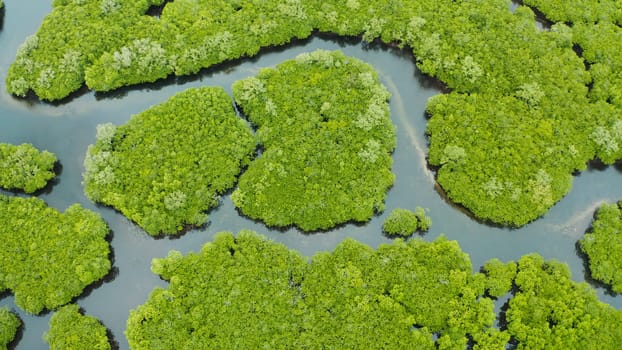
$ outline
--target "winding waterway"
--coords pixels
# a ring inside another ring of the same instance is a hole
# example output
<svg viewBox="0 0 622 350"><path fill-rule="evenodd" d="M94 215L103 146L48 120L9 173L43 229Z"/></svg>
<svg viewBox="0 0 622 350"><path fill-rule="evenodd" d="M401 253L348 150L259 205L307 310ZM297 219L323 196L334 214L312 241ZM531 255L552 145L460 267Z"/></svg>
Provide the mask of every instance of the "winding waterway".
<svg viewBox="0 0 622 350"><path fill-rule="evenodd" d="M150 271L151 258L165 256L169 250L196 251L216 233L224 230L236 232L241 229L253 229L306 255L311 255L318 251L330 250L347 237L352 237L373 247L391 241L381 234L381 224L390 211L397 207L413 208L418 205L428 208L434 225L423 238L432 241L441 234L458 241L462 249L470 255L475 270L490 258L496 257L504 261L517 259L522 255L533 252L568 263L577 282L585 280L583 262L576 252L575 244L589 226L595 209L603 202L612 202L622 198L622 175L616 167L591 168L576 176L572 191L545 216L519 229L493 227L475 221L462 210L444 199L435 188L434 174L427 166L425 156L427 152L425 106L427 98L441 92L439 84L421 75L415 68L412 55L396 49L317 37L279 49L266 51L255 58L224 65L189 78L172 79L158 84L126 89L109 94L81 93L60 104L43 103L33 100L16 99L6 93L4 83L6 73L18 47L28 35L35 33L44 16L51 10L50 3L35 3L5 0L5 13L0 30L0 141L17 144L27 142L56 154L63 168L54 186L39 195L50 205L62 211L75 202L101 214L112 229L111 242L114 253L114 272L100 285L90 289L76 301L87 313L100 319L110 330L120 349L129 349L123 332L129 311L145 301L153 287L167 285ZM273 66L300 53L314 50L318 48L341 51L373 65L392 95L391 104L392 118L397 128L397 147L393 157L396 180L386 199L386 211L365 225L347 225L326 233L304 234L294 229L286 231L269 230L264 225L239 216L228 197L224 196L222 205L210 213L210 224L204 229L191 231L176 239L154 239L112 209L95 205L85 197L81 184L82 165L87 146L95 141L95 128L100 123L111 122L118 125L126 122L131 116L167 99L177 92L195 86L222 86L229 92L234 81L256 74L260 67ZM24 323L24 329L15 349L48 349L40 337L48 328L50 313L39 316L30 316L16 307L12 295L6 294L0 300L0 306L7 306L17 311ZM622 309L622 297L607 295L603 288L597 288L600 299Z"/></svg>

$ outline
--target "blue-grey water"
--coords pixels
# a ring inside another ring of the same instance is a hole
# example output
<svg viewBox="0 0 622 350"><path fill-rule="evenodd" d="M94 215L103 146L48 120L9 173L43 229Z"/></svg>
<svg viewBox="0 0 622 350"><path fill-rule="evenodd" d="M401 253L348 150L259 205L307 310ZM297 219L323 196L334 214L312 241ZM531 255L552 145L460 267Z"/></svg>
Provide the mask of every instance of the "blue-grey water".
<svg viewBox="0 0 622 350"><path fill-rule="evenodd" d="M426 121L424 111L427 98L441 92L438 84L417 72L411 55L403 51L340 41L316 38L278 50L265 51L256 58L226 65L221 70L210 70L194 77L172 80L139 88L132 88L109 94L85 93L59 105L15 98L6 93L4 83L6 73L18 47L28 35L35 33L44 16L51 10L49 2L37 3L5 0L5 14L0 33L0 142L18 144L27 142L57 154L63 169L51 191L40 195L49 205L62 210L76 202L101 214L111 228L115 272L103 283L76 300L87 314L98 317L110 330L121 349L129 349L124 334L125 324L129 311L145 301L153 288L167 284L150 272L151 258L165 256L169 250L196 251L216 233L224 230L236 232L242 229L253 229L308 256L323 250L330 250L347 237L352 237L373 247L390 242L380 231L383 219L393 208L422 206L428 208L434 225L423 238L430 241L442 234L458 242L464 251L470 255L475 271L490 258L496 257L504 261L518 259L521 255L533 252L568 263L576 281L584 281L583 261L576 255L575 244L589 226L595 209L603 202L612 202L622 198L622 174L614 167L587 170L576 177L572 191L545 216L519 229L496 228L479 223L441 197L434 187L434 174L426 167L427 140L425 136ZM391 95L392 118L397 128L398 143L394 155L395 184L386 197L386 211L363 226L347 225L327 233L303 234L293 229L285 232L270 230L263 225L239 216L228 197L224 197L222 205L210 213L211 224L204 229L191 231L177 239L154 239L112 209L95 205L85 197L81 184L82 164L87 146L95 141L95 129L99 123L124 124L131 116L167 99L177 92L193 86L223 86L228 92L234 81L256 74L260 67L273 66L300 53L317 49L340 50L374 66ZM0 306L7 306L17 311L24 323L24 329L15 349L47 349L40 337L48 328L50 313L39 316L30 316L15 306L12 295L0 299ZM605 295L603 288L596 288L601 300L621 309L622 297Z"/></svg>

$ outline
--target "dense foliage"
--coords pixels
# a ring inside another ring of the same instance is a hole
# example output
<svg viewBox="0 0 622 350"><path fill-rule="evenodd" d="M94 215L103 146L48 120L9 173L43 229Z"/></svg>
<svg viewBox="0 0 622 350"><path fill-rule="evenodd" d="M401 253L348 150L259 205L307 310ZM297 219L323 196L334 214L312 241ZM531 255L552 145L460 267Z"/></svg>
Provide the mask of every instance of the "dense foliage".
<svg viewBox="0 0 622 350"><path fill-rule="evenodd" d="M45 187L50 179L55 177L54 167L57 160L54 154L47 151L39 152L33 145L29 144L13 145L4 143L0 143L0 187L7 189L17 189L22 190L28 194Z"/></svg>
<svg viewBox="0 0 622 350"><path fill-rule="evenodd" d="M622 4L617 0L528 0L524 0L525 5L533 6L545 14L548 19L557 22L570 22L574 23L579 22L593 23L598 22L612 22L622 24Z"/></svg>
<svg viewBox="0 0 622 350"><path fill-rule="evenodd" d="M568 266L555 261L546 261L537 254L522 256L517 263L487 265L488 270L507 282L508 272L516 271L513 281L513 292L505 316L507 331L517 344L517 349L618 349L622 341L622 311L616 309L599 301L595 292L587 283L577 283L572 280Z"/></svg>
<svg viewBox="0 0 622 350"><path fill-rule="evenodd" d="M33 90L41 99L56 100L65 97L82 86L85 80L86 70L106 52L112 53L124 46L140 40L155 41L155 46L174 42L174 37L164 37L164 32L156 18L144 15L151 5L160 5L164 0L131 0L127 1L111 0L53 0L53 10L43 21L37 33L27 38L18 51L14 62L7 72L6 85L9 92L24 97L29 90ZM144 59L139 60L134 64L139 66L143 81L152 81L167 76L160 73L165 62L152 59L153 55L144 55ZM123 74L127 60L119 57L118 64L111 68L116 70L118 74Z"/></svg>
<svg viewBox="0 0 622 350"><path fill-rule="evenodd" d="M417 239L406 242L399 240L374 250L353 240L345 240L331 252L318 253L308 263L296 253L279 244L272 243L250 231L241 231L236 238L230 233L220 233L198 253L184 255L172 250L165 259L153 259L152 270L170 283L167 289L155 288L146 303L131 311L126 333L131 349L291 348L322 349L334 347L354 349L465 349L468 343L474 349L505 349L510 341L520 349L615 349L622 340L622 312L598 301L595 292L586 284L572 281L568 267L554 261L545 261L538 255L526 255L516 262L503 263L495 259L485 265L482 273L472 273L470 260L455 242L440 238L430 244ZM494 328L493 300L512 291L501 329Z"/></svg>
<svg viewBox="0 0 622 350"><path fill-rule="evenodd" d="M469 209L479 218L513 226L520 226L540 216L570 190L572 173L584 169L587 161L597 157L608 164L622 157L621 111L622 71L620 67L620 4L615 1L524 1L536 6L552 19L561 21L548 30L537 30L532 9L520 5L512 14L508 0L474 1L432 0L410 1L335 1L179 0L165 4L159 20L145 14L150 5L159 5L160 1L137 0L121 2L114 0L56 0L54 10L45 20L37 34L25 42L7 76L7 87L10 92L23 96L30 88L42 99L58 99L77 89L85 78L88 85L97 90L108 90L124 85L150 81L172 74L189 74L219 62L257 53L260 47L284 44L292 38L308 37L314 30L361 37L367 41L377 40L411 48L421 71L442 80L453 92L433 99L429 107L430 163L438 168L438 181L451 199ZM574 52L573 44L579 45L591 67L587 71L583 59Z"/></svg>
<svg viewBox="0 0 622 350"><path fill-rule="evenodd" d="M127 124L117 127L111 124L99 125L97 131L97 142L89 147L84 163L85 169L84 178L85 192L91 200L111 205L145 229L151 235L179 233L187 225L199 226L207 222L207 210L219 204L219 196L234 185L241 168L249 162L256 146L249 126L235 114L231 99L222 88L205 87L187 90L172 97L167 101L132 117Z"/></svg>
<svg viewBox="0 0 622 350"><path fill-rule="evenodd" d="M423 231L427 231L431 225L431 219L425 215L425 210L420 207L416 207L414 212L407 209L399 208L394 209L385 220L383 224L383 232L392 236L401 236L408 237L418 230Z"/></svg>
<svg viewBox="0 0 622 350"><path fill-rule="evenodd" d="M50 350L67 350L78 349L101 350L109 350L111 348L106 329L98 320L91 316L81 314L77 304L71 304L58 309L51 317L49 322L50 330L42 336L49 345Z"/></svg>
<svg viewBox="0 0 622 350"><path fill-rule="evenodd" d="M9 343L13 340L15 336L17 331L21 325L21 322L17 315L5 308L0 308L0 350L6 350Z"/></svg>
<svg viewBox="0 0 622 350"><path fill-rule="evenodd" d="M220 233L198 253L191 253L185 257L173 250L166 259L154 259L152 270L171 283L167 289L155 288L147 302L131 312L126 333L131 349L228 348L298 348L321 349L339 344L340 348L435 348L432 332L440 335L437 341L443 349L465 347L469 333L478 339L498 337L502 344L508 339L491 328L494 318L492 301L481 296L484 290L480 278L472 277L469 258L455 244L442 238L430 244L415 239L407 243L400 241L381 247L376 251L352 240L346 240L331 253L321 253L314 256L310 264L296 253L279 244L272 243L250 231L242 231L235 239L231 233Z"/></svg>
<svg viewBox="0 0 622 350"><path fill-rule="evenodd" d="M383 210L386 192L393 182L391 153L395 146L395 132L389 116L388 101L389 93L380 83L374 70L369 65L340 53L320 50L302 54L273 68L262 69L258 75L234 83L233 90L236 101L248 118L257 128L257 139L264 151L240 178L239 186L232 195L233 202L245 215L262 221L271 226L286 226L293 224L306 231L331 228L338 224L350 221L367 221L376 212Z"/></svg>
<svg viewBox="0 0 622 350"><path fill-rule="evenodd" d="M587 256L589 263L589 270L592 278L611 286L612 290L618 293L622 293L622 201L615 204L605 204L600 207L596 213L592 226L591 232L587 232L579 242L581 249Z"/></svg>
<svg viewBox="0 0 622 350"><path fill-rule="evenodd" d="M110 249L106 239L109 229L100 216L83 208L78 204L74 204L61 213L45 204L42 200L35 198L8 197L0 195L0 239L2 243L0 250L0 291L11 290L15 297L15 303L24 310L36 314L45 309L53 309L68 303L75 297L81 294L85 287L102 278L109 272L111 265L108 257Z"/></svg>

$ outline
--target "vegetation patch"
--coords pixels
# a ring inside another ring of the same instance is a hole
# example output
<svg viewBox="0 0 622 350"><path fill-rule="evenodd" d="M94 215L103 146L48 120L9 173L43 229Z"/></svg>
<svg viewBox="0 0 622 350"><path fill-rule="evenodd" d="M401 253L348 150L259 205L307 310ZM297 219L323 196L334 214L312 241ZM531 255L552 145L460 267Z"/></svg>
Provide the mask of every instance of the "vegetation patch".
<svg viewBox="0 0 622 350"><path fill-rule="evenodd" d="M495 259L486 264L480 273L473 273L469 257L461 251L456 242L440 238L430 243L415 239L406 243L399 239L376 250L350 239L339 244L334 251L317 253L309 262L280 244L272 243L251 231L242 231L235 237L230 233L220 233L198 253L182 254L172 250L165 259L153 259L152 270L170 283L167 289L156 288L145 304L130 312L126 332L131 349L160 349L193 348L299 348L322 349L336 344L348 348L465 349L469 343L476 349L506 349L510 342L519 349L580 348L615 348L622 339L622 312L600 302L595 293L587 284L572 281L568 267L554 261L544 261L539 255L527 255L515 262L503 263ZM495 328L494 299L511 293L502 327Z"/></svg>
<svg viewBox="0 0 622 350"><path fill-rule="evenodd" d="M408 237L418 230L423 231L427 231L431 225L431 219L425 215L425 210L420 207L416 207L414 212L410 210L401 208L397 208L392 211L383 223L383 232L391 236L399 236Z"/></svg>
<svg viewBox="0 0 622 350"><path fill-rule="evenodd" d="M167 101L132 117L127 124L117 127L111 124L98 125L96 143L88 148L85 164L84 178L85 192L91 200L112 206L137 223L150 235L177 234L187 225L200 226L209 221L205 211L219 204L219 195L233 187L241 168L249 163L256 146L249 126L235 114L231 99L222 88L205 87L187 90L172 97Z"/></svg>
<svg viewBox="0 0 622 350"><path fill-rule="evenodd" d="M53 11L44 21L36 35L24 43L7 75L7 88L12 94L25 95L30 88L42 99L59 99L77 89L85 78L88 86L103 91L130 84L153 81L169 74L190 74L219 62L256 54L260 47L283 44L294 38L308 37L315 29L340 35L359 36L369 42L379 39L384 43L411 48L421 71L442 81L453 92L430 101L430 163L438 168L438 182L452 200L464 206L480 219L511 226L520 226L541 216L569 191L572 174L596 156L608 164L622 158L620 104L621 69L616 58L620 55L620 8L615 1L528 1L554 20L565 21L553 25L549 30L539 30L530 7L520 5L511 13L507 0L481 1L428 0L411 2L311 1L201 1L181 0L167 3L159 19L145 15L150 5L160 5L162 1L139 0L120 2L113 0L70 1L55 0ZM577 56L575 44L579 45L591 66L588 73L582 57ZM276 226L287 220L273 219Z"/></svg>
<svg viewBox="0 0 622 350"><path fill-rule="evenodd" d="M40 152L33 145L29 144L13 145L4 143L0 143L0 187L11 190L17 189L27 193L31 193L43 188L47 185L48 181L55 177L54 167L57 161L56 156L52 153L45 151Z"/></svg>
<svg viewBox="0 0 622 350"><path fill-rule="evenodd" d="M0 308L0 350L7 350L8 344L12 342L18 330L22 323L16 314L10 311L6 308Z"/></svg>
<svg viewBox="0 0 622 350"><path fill-rule="evenodd" d="M512 336L517 349L616 349L622 340L622 312L600 301L595 291L586 282L578 283L573 281L568 266L553 260L547 261L537 254L530 254L520 258L516 264L511 262L506 266L499 264L488 269L496 276L509 276L508 272L517 269L513 281L513 292L505 314L507 332Z"/></svg>
<svg viewBox="0 0 622 350"><path fill-rule="evenodd" d="M43 335L43 339L49 346L50 350L79 349L108 350L111 348L106 329L96 318L81 313L77 304L71 304L58 309L51 317L49 323L49 331Z"/></svg>
<svg viewBox="0 0 622 350"><path fill-rule="evenodd" d="M622 201L616 204L604 204L597 211L592 225L591 232L586 233L579 243L582 251L587 255L590 274L593 279L600 281L610 286L615 293L622 293L622 208L621 210Z"/></svg>
<svg viewBox="0 0 622 350"><path fill-rule="evenodd" d="M543 13L552 21L558 22L575 23L616 22L622 24L622 7L617 0L573 0L569 1L559 0L524 0L525 4L536 8Z"/></svg>
<svg viewBox="0 0 622 350"><path fill-rule="evenodd" d="M156 343L160 349L197 348L303 348L322 349L337 344L346 348L435 348L432 332L441 333L439 342L467 345L466 334L490 329L494 317L492 300L480 297L484 289L472 280L470 263L467 256L460 251L456 243L441 239L429 244L415 239L407 243L399 241L375 250L352 240L346 240L331 253L318 253L309 263L299 255L282 245L273 243L250 231L241 231L236 238L230 233L220 233L198 253L191 253L184 257L179 252L171 251L166 259L153 259L152 270L170 283L167 289L154 289L147 302L130 313L126 333L131 349L153 349Z"/></svg>
<svg viewBox="0 0 622 350"><path fill-rule="evenodd" d="M15 304L30 313L37 314L44 309L53 309L66 304L82 293L85 287L102 278L109 272L111 265L109 258L110 247L106 240L109 230L106 224L99 215L85 209L78 204L74 204L61 213L45 204L42 200L35 198L8 197L0 195L0 238L3 243L0 255L0 291L11 290L15 297Z"/></svg>
<svg viewBox="0 0 622 350"><path fill-rule="evenodd" d="M236 101L257 129L257 140L264 150L241 177L239 185L232 195L233 203L247 216L264 221L267 225L284 227L293 224L306 231L325 229L350 221L367 222L375 213L383 210L386 192L394 182L391 153L395 146L395 132L389 116L388 102L389 94L379 81L372 67L358 60L346 56L338 51L318 51L302 54L273 68L262 69L257 76L234 83L233 90Z"/></svg>

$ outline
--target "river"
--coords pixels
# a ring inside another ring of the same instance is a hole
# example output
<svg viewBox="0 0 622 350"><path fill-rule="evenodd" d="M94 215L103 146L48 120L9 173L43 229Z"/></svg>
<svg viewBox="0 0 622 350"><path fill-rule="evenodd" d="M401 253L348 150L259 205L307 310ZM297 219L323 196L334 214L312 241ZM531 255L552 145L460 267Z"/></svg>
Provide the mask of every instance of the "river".
<svg viewBox="0 0 622 350"><path fill-rule="evenodd" d="M44 16L52 9L49 2L34 3L6 0L4 18L0 27L0 142L18 144L26 142L55 153L63 168L54 186L39 196L51 206L63 211L71 204L78 203L101 214L112 230L111 246L114 252L114 271L104 282L88 291L76 301L87 313L100 319L110 330L120 349L129 349L123 331L129 310L145 302L151 290L156 286L165 287L166 283L150 272L150 259L165 256L171 248L183 252L196 251L217 232L253 229L308 256L320 251L330 250L348 236L374 247L392 241L381 234L381 224L392 208L422 206L428 209L433 222L431 230L422 237L429 242L442 234L450 239L458 241L462 249L470 255L475 271L490 258L497 257L503 261L514 260L527 253L536 252L548 259L555 259L569 264L576 282L585 279L582 259L576 253L575 244L589 226L595 209L603 202L614 202L622 197L622 175L616 167L591 168L576 176L572 191L551 209L547 215L519 229L498 228L477 222L460 209L444 199L435 188L433 172L427 168L425 157L427 150L425 107L427 98L441 92L438 83L421 75L415 67L412 55L404 51L384 47L317 37L279 49L265 50L257 57L223 65L216 69L206 70L197 75L134 88L129 88L108 94L82 93L59 105L15 98L7 94L4 84L7 69L14 58L17 48L27 36L35 33ZM210 212L210 224L204 229L191 231L178 238L154 239L112 209L95 205L85 197L81 184L82 165L87 146L95 141L95 131L98 124L109 122L120 125L136 114L186 88L200 86L223 86L230 94L232 82L256 74L260 67L273 66L298 54L318 49L341 50L374 66L391 95L391 116L397 127L397 146L393 156L396 181L386 197L386 213L375 217L366 225L347 225L325 233L303 234L294 229L286 231L271 230L261 224L239 216L226 195L220 207ZM7 306L17 311L25 326L15 349L48 349L41 337L48 328L50 313L39 316L30 316L16 307L10 294L5 294L0 300L0 306ZM622 297L607 295L604 289L597 287L599 298L622 309Z"/></svg>

